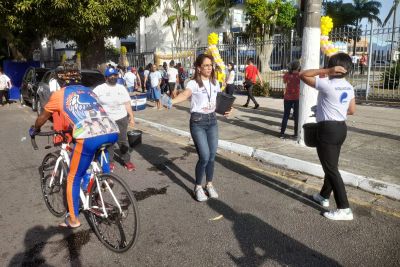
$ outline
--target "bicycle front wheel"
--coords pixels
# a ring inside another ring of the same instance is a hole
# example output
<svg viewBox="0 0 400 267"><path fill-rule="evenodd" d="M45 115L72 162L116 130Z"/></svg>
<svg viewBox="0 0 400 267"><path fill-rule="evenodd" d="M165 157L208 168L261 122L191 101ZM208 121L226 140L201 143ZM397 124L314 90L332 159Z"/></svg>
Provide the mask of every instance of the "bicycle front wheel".
<svg viewBox="0 0 400 267"><path fill-rule="evenodd" d="M57 217L61 217L65 215L67 211L66 194L66 187L68 168L66 164L62 159L55 170L57 160L60 154L54 153L48 153L44 158L42 164L40 168L41 182L41 188L44 200L47 207L51 213ZM54 176L51 175L54 173Z"/></svg>
<svg viewBox="0 0 400 267"><path fill-rule="evenodd" d="M124 252L136 244L139 232L139 217L137 204L136 200L128 186L121 178L113 174L102 174L97 177L100 187L99 189L96 182L95 182L89 196L90 216L95 233L102 243L109 249L115 252Z"/></svg>

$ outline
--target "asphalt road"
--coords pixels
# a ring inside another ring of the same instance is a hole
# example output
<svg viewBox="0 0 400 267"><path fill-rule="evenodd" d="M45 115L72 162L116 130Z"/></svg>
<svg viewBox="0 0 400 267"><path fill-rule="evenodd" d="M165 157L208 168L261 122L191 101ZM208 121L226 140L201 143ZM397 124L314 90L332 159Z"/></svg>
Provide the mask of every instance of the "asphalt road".
<svg viewBox="0 0 400 267"><path fill-rule="evenodd" d="M154 135L150 133L143 134L143 143L131 154L138 170L130 173L118 166L116 172L128 182L139 201L141 228L139 240L136 247L123 254L115 254L103 247L81 215L83 226L72 231L58 228L59 219L52 216L47 209L41 196L39 178L37 169L47 150L33 151L26 131L36 118L29 108L15 104L0 108L0 116L2 123L0 134L1 145L0 162L1 176L0 185L0 266L339 266L400 266L400 218L377 210L373 207L365 207L352 202L356 220L349 222L337 222L329 221L319 214L324 210L309 200L306 195L316 192L313 188L291 180L268 175L255 167L256 163L244 163L236 157L227 155L218 157L215 169L215 184L221 198L201 203L195 202L192 196L194 169L197 157L193 148L169 142L172 137ZM41 138L42 147L47 142L47 138ZM221 219L209 220L222 215Z"/></svg>

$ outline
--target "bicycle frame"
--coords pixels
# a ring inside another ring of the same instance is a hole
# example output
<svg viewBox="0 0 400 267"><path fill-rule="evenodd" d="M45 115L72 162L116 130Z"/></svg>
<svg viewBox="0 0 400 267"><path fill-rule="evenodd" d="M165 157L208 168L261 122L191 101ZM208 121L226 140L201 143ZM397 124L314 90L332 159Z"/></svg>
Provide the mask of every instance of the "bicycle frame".
<svg viewBox="0 0 400 267"><path fill-rule="evenodd" d="M91 163L91 172L89 181L88 186L87 195L80 187L80 198L83 204L83 210L90 210L89 203L89 196L94 183L95 181L97 186L99 195L100 197L103 214L99 215L102 217L107 218L108 216L107 210L105 208L103 196L100 189L100 184L97 175L102 173L102 167L104 163L108 163L104 150L102 150L100 160L100 167L98 162L95 158ZM70 160L69 156L68 151L71 151L71 147L67 143L63 143L61 146L60 154L57 160L53 171L50 180L49 187L52 186L56 175L56 171L61 161L64 161L69 168L70 164ZM107 181L103 181L106 186L106 188L110 193L118 208L122 214L122 209L110 186ZM63 170L61 170L60 179L60 183L61 185L64 178Z"/></svg>

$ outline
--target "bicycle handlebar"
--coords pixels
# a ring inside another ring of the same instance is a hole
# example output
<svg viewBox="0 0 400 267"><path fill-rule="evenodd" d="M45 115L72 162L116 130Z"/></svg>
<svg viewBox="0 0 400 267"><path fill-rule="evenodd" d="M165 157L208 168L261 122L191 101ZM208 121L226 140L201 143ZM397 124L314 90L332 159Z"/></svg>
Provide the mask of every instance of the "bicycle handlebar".
<svg viewBox="0 0 400 267"><path fill-rule="evenodd" d="M57 131L51 130L53 131L41 132L37 133L36 135L32 137L31 138L31 143L34 150L38 150L38 147L36 143L35 136L47 136L60 135L65 139L67 133L72 133L72 130L62 131Z"/></svg>

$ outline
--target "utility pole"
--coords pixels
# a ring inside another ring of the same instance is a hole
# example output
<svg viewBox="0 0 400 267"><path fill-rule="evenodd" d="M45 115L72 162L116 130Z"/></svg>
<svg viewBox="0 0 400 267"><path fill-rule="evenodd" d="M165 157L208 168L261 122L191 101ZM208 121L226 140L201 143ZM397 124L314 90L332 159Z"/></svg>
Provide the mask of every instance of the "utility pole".
<svg viewBox="0 0 400 267"><path fill-rule="evenodd" d="M302 70L313 69L318 69L320 60L320 38L321 0L301 0L301 4L300 8L304 10L303 17L304 25L302 41L302 51L301 62ZM312 106L316 105L318 93L315 89L301 82L300 87L300 99L298 124L299 128L298 136L298 143L304 145L304 132L302 126L310 120L309 118L312 114L311 109Z"/></svg>

